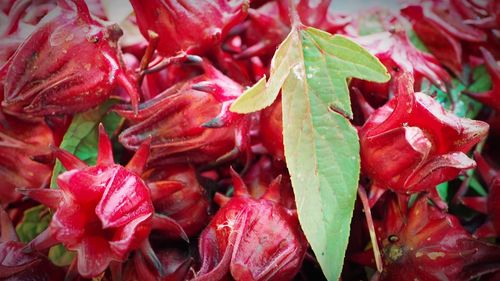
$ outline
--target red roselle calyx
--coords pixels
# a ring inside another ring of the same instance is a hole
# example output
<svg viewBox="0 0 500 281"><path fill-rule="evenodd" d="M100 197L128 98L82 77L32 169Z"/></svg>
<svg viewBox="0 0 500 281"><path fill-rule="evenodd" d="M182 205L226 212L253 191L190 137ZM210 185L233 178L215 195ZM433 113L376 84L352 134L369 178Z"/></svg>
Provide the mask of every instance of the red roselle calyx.
<svg viewBox="0 0 500 281"><path fill-rule="evenodd" d="M391 71L392 77L396 76L395 73L401 73L406 72L412 75L417 89L420 88L422 78L426 78L432 83L444 90L446 85L452 80L446 70L440 66L438 60L431 55L420 51L413 46L405 30L399 27L390 32L386 32L378 33L357 38L355 40L359 43L375 56ZM363 87L359 87L364 93ZM397 21L392 23L397 25ZM366 89L371 89L367 85ZM370 86L375 83L369 83Z"/></svg>
<svg viewBox="0 0 500 281"><path fill-rule="evenodd" d="M249 4L249 0L221 0L211 1L207 0L195 1L174 1L168 0L164 1L156 0L149 1L131 0L137 19L138 26L141 32L146 39L150 40L150 31L154 31L158 36L158 53L163 56L167 57L172 56L182 51L189 53L202 53L212 47L220 43L226 35L230 28L242 21L246 17Z"/></svg>
<svg viewBox="0 0 500 281"><path fill-rule="evenodd" d="M464 154L487 135L489 126L485 122L458 117L451 113L445 111L439 103L429 96L419 92L414 93L411 75L405 74L396 79L396 97L374 112L359 131L361 150L362 171L372 179L373 183L372 192L380 191L376 189L389 189L399 192L408 193L434 189L437 184L453 179L461 172L475 167L475 162Z"/></svg>
<svg viewBox="0 0 500 281"><path fill-rule="evenodd" d="M4 116L3 122L0 122L0 179L0 204L5 205L18 199L22 196L14 190L18 187L43 188L48 183L52 171L49 145L54 143L54 137L50 128L41 120L22 121L15 117L8 116ZM0 120L2 113L0 109ZM36 161L39 160L44 162Z"/></svg>
<svg viewBox="0 0 500 281"><path fill-rule="evenodd" d="M7 112L24 116L33 115L70 114L95 107L109 98L112 90L118 85L124 88L131 98L132 105L136 106L138 101L138 93L134 84L134 80L122 64L117 42L122 34L121 29L115 24L106 27L92 17L84 1L80 0L72 1L59 1L58 6L38 24L37 28L19 47L7 65L6 73L3 78L5 98L1 105Z"/></svg>
<svg viewBox="0 0 500 281"><path fill-rule="evenodd" d="M184 230L187 236L192 236L197 234L205 227L209 220L209 202L205 191L198 181L196 175L195 169L188 165L173 165L156 167L144 172L143 177L150 187L160 184L169 188L173 193L160 192L153 204L157 213L163 214L175 220Z"/></svg>
<svg viewBox="0 0 500 281"><path fill-rule="evenodd" d="M397 200L388 201L388 206L384 222L379 224L376 229L384 263L384 268L378 279L382 281L397 280L424 280L428 281L453 280L470 280L483 274L499 270L500 250L497 246L491 245L475 239L461 226L457 218L429 204L426 197L420 196L409 210L404 206L399 205Z"/></svg>
<svg viewBox="0 0 500 281"><path fill-rule="evenodd" d="M235 280L291 280L299 270L308 245L300 228L296 212L285 208L279 204L279 177L270 184L265 195L258 199L251 198L242 179L232 169L234 195L231 199L220 194L216 194L216 201L222 206L205 230L201 234L199 244L202 266L195 280L225 280L229 275Z"/></svg>
<svg viewBox="0 0 500 281"><path fill-rule="evenodd" d="M154 210L152 194L158 194L158 189L165 191L169 189L160 184L149 188L140 176L148 158L149 142L145 142L130 161L126 167L114 163L111 144L101 124L99 128L99 150L96 166L89 166L71 154L63 150L55 149L55 154L67 171L58 176L57 183L60 189L26 189L23 193L55 210L52 220L48 228L32 241L29 245L31 249L40 250L61 242L67 249L78 252L73 262L77 265L77 272L84 277L94 277L104 272L111 262L123 262L131 251L140 249L144 256L162 273L162 268L149 243L148 238L151 229L160 229L172 237L179 236L187 238L181 227L173 220L163 215L153 214Z"/></svg>
<svg viewBox="0 0 500 281"><path fill-rule="evenodd" d="M119 135L120 142L127 148L134 150L148 137L152 136L150 164L156 165L174 163L189 162L198 164L234 158L238 153L247 149L248 145L248 137L249 117L229 112L229 106L243 91L243 87L221 73L204 61L203 66L205 73L186 82L177 84L156 97L141 104L137 116L129 107L123 106L116 107L116 112L129 120L133 124Z"/></svg>

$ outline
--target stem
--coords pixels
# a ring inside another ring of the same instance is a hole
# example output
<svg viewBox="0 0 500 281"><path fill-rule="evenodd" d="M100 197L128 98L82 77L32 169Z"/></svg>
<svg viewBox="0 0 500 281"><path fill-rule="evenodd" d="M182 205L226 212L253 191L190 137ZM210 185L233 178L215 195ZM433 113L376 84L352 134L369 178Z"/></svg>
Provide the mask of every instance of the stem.
<svg viewBox="0 0 500 281"><path fill-rule="evenodd" d="M289 0L289 13L292 30L294 28L296 28L302 24L294 0Z"/></svg>
<svg viewBox="0 0 500 281"><path fill-rule="evenodd" d="M158 44L158 39L159 37L157 33L151 30L148 30L149 43L146 50L144 55L141 60L140 64L140 68L138 81L138 85L142 85L143 80L145 75L145 72L144 72L147 68L156 49Z"/></svg>
<svg viewBox="0 0 500 281"><path fill-rule="evenodd" d="M371 240L373 252L376 264L377 270L378 272L382 272L383 268L382 260L379 247L378 246L377 238L371 213L366 192L363 186L359 186L358 190L358 194L361 200L367 223Z"/></svg>

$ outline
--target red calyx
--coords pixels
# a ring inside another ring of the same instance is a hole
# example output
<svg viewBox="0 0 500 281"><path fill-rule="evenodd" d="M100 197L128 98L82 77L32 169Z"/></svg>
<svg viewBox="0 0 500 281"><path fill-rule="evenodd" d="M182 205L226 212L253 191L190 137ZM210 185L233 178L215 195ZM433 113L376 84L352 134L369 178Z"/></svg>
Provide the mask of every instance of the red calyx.
<svg viewBox="0 0 500 281"><path fill-rule="evenodd" d="M188 165L170 165L168 166L162 166L153 168L145 172L143 176L148 184L149 187L155 190L153 196L155 199L153 202L156 212L167 216L175 220L184 230L186 234L190 237L199 233L206 225L209 219L208 208L209 210L209 203L204 189L197 180L195 169Z"/></svg>
<svg viewBox="0 0 500 281"><path fill-rule="evenodd" d="M230 28L242 21L246 16L249 4L247 0L234 0L228 1L224 0L210 1L203 0L194 2L188 1L181 3L169 0L165 1L154 0L150 1L132 0L131 3L133 7L137 18L137 22L143 36L149 40L149 31L153 31L159 35L158 50L159 54L166 57L172 56L180 52L195 53L202 53L212 47L220 43L226 35Z"/></svg>
<svg viewBox="0 0 500 281"><path fill-rule="evenodd" d="M131 251L140 249L142 253L157 269L162 276L163 270L148 241L149 232L153 229L158 229L164 231L168 237L178 237L187 238L181 227L173 220L163 215L153 214L154 210L150 189L140 177L149 155L149 141L144 142L125 168L114 163L111 144L101 124L99 128L99 144L97 164L89 167L83 162L68 152L58 149L53 149L56 156L68 171L57 177L57 183L60 189L32 189L22 190L23 193L55 210L52 220L48 228L29 244L31 249L41 250L61 242L66 248L77 252L74 262L79 274L85 277L94 277L104 272L112 261L123 262Z"/></svg>
<svg viewBox="0 0 500 281"><path fill-rule="evenodd" d="M0 178L2 178L0 185L0 204L5 205L18 199L22 196L14 190L18 187L33 188L43 188L48 182L52 171L51 164L52 164L49 145L54 144L54 136L50 128L41 120L36 119L29 121L21 120L15 117L7 116L3 116L1 109L0 112L0 167Z"/></svg>
<svg viewBox="0 0 500 281"><path fill-rule="evenodd" d="M420 196L409 210L404 206L399 205L397 200L389 201L385 218L376 229L384 263L384 267L379 280L414 280L414 279L431 281L446 280L468 280L499 269L500 253L498 246L488 244L475 239L461 226L457 218L429 204L426 197Z"/></svg>
<svg viewBox="0 0 500 281"><path fill-rule="evenodd" d="M130 96L133 105L137 105L139 97L132 77L121 64L120 53L117 44L122 32L116 24L105 27L91 16L85 3L81 0L76 0L71 2L60 1L59 6L46 16L36 29L19 47L6 66L6 73L4 77L5 91L5 98L2 104L6 112L23 116L36 115L70 114L92 108L100 104L109 98L112 90L118 85L124 88Z"/></svg>
<svg viewBox="0 0 500 281"><path fill-rule="evenodd" d="M265 195L258 199L251 198L242 179L232 169L234 195L231 199L220 194L216 194L216 200L222 207L213 218L209 225L201 234L199 244L202 266L195 280L222 280L227 276L231 276L236 280L291 280L299 270L307 247L307 243L299 225L296 213L279 205L280 194L278 178L270 184Z"/></svg>
<svg viewBox="0 0 500 281"><path fill-rule="evenodd" d="M232 159L242 151L247 150L249 119L245 116L230 112L229 107L232 103L243 91L243 87L225 76L208 63L203 63L204 74L169 88L161 94L141 105L137 115L128 107L122 106L116 107L115 111L129 120L133 125L121 133L119 137L120 142L127 148L135 150L147 137L152 136L150 164L156 165L189 162L197 164Z"/></svg>
<svg viewBox="0 0 500 281"><path fill-rule="evenodd" d="M444 90L446 84L450 83L451 79L448 73L440 65L438 61L431 55L420 51L413 46L406 33L403 29L396 28L396 30L389 32L384 32L360 37L355 40L359 43L375 56L390 70L393 77L395 73L408 73L412 75L415 82L415 87L419 90L422 78L426 78L432 83ZM365 88L369 89L373 83L367 83ZM364 92L364 87L357 87ZM398 24L394 19L393 24Z"/></svg>
<svg viewBox="0 0 500 281"><path fill-rule="evenodd" d="M431 97L419 92L413 93L412 80L410 75L404 74L396 79L396 97L374 112L359 131L361 148L362 171L372 179L374 188L389 189L400 192L409 193L432 189L439 183L453 179L461 172L475 167L475 162L464 154L487 135L489 126L485 122L458 117L451 113L445 111L441 105Z"/></svg>

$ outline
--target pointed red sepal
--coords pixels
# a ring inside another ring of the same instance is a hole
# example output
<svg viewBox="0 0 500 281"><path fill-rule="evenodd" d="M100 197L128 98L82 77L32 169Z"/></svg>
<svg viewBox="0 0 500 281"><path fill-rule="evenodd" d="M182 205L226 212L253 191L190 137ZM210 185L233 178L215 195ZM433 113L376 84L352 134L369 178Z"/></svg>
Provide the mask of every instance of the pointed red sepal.
<svg viewBox="0 0 500 281"><path fill-rule="evenodd" d="M64 281L70 281L77 280L78 276L79 278L78 268L77 270L78 259L78 255L75 255L67 271L65 276Z"/></svg>
<svg viewBox="0 0 500 281"><path fill-rule="evenodd" d="M28 244L25 249L23 249L24 254L25 253L29 253L35 250L36 251L41 251L49 248L60 243L52 233L50 227L46 229L36 237L30 242Z"/></svg>
<svg viewBox="0 0 500 281"><path fill-rule="evenodd" d="M141 245L140 252L145 258L157 271L159 276L161 277L165 276L165 271L163 266L161 262L158 258L151 246L148 239L145 239Z"/></svg>
<svg viewBox="0 0 500 281"><path fill-rule="evenodd" d="M111 142L108 136L102 123L100 123L99 126L99 130L98 149L97 164L95 165L110 166L114 164L114 160L112 146Z"/></svg>
<svg viewBox="0 0 500 281"><path fill-rule="evenodd" d="M34 200L50 208L51 209L56 209L59 205L63 198L63 196L60 190L52 189L17 189L18 192L24 195L29 197Z"/></svg>
<svg viewBox="0 0 500 281"><path fill-rule="evenodd" d="M114 261L110 262L110 268L112 279L112 280L117 281L122 281L123 279L123 263L121 262Z"/></svg>
<svg viewBox="0 0 500 281"><path fill-rule="evenodd" d="M370 189L369 199L368 200L370 209L371 208L374 208L373 207L378 201L386 191L386 189L380 187L374 184L373 183Z"/></svg>
<svg viewBox="0 0 500 281"><path fill-rule="evenodd" d="M474 159L476 160L477 168L478 171L481 176L487 184L487 185L491 185L493 181L499 174L486 160L479 152L475 152L474 155Z"/></svg>
<svg viewBox="0 0 500 281"><path fill-rule="evenodd" d="M262 198L265 199L278 203L280 203L281 198L281 194L280 189L281 185L282 175L278 175L269 185L268 188Z"/></svg>
<svg viewBox="0 0 500 281"><path fill-rule="evenodd" d="M461 199L461 203L466 206L476 211L484 214L488 214L487 205L487 198L485 197L465 197Z"/></svg>
<svg viewBox="0 0 500 281"><path fill-rule="evenodd" d="M137 174L137 175L141 175L143 172L149 157L152 137L148 137L139 147L138 149L132 158L127 165L126 168L130 171Z"/></svg>
<svg viewBox="0 0 500 281"><path fill-rule="evenodd" d="M366 120L375 110L366 100L362 93L361 92L357 87L352 87L351 89L353 94L353 98L356 100L359 107L360 108L364 118Z"/></svg>
<svg viewBox="0 0 500 281"><path fill-rule="evenodd" d="M431 188L429 191L428 196L429 198L437 208L441 210L446 211L448 210L448 204L444 201L441 198L436 188Z"/></svg>
<svg viewBox="0 0 500 281"><path fill-rule="evenodd" d="M137 252L134 256L133 263L136 272L138 276L141 276L143 280L156 280L157 278L150 270L141 252Z"/></svg>
<svg viewBox="0 0 500 281"><path fill-rule="evenodd" d="M130 97L131 104L134 115L138 115L138 105L140 100L140 96L139 95L138 90L130 80L125 73L121 71L116 77L118 85L125 89L125 90Z"/></svg>
<svg viewBox="0 0 500 281"><path fill-rule="evenodd" d="M0 207L0 242L17 241L19 240L17 234L8 214L6 213L4 209Z"/></svg>
<svg viewBox="0 0 500 281"><path fill-rule="evenodd" d="M174 193L181 190L185 187L185 184L182 182L174 180L166 180L162 181L158 181L147 184L150 189L151 193L151 198L153 202L168 197Z"/></svg>
<svg viewBox="0 0 500 281"><path fill-rule="evenodd" d="M88 165L84 162L72 154L65 150L59 148L52 145L50 145L50 147L54 154L57 159L59 160L66 170L81 169L88 167Z"/></svg>
<svg viewBox="0 0 500 281"><path fill-rule="evenodd" d="M487 71L490 76L492 84L491 90L485 92L479 93L472 93L465 90L464 93L484 104L496 110L500 110L500 74L500 66L493 55L489 51L483 47L479 47L483 56Z"/></svg>
<svg viewBox="0 0 500 281"><path fill-rule="evenodd" d="M478 237L479 238L489 238L496 237L497 235L497 233L491 221L488 221L480 227L478 228L474 234L474 236Z"/></svg>
<svg viewBox="0 0 500 281"><path fill-rule="evenodd" d="M214 201L219 207L223 207L224 206L229 202L231 198L228 197L218 192L214 194Z"/></svg>
<svg viewBox="0 0 500 281"><path fill-rule="evenodd" d="M246 186L246 185L243 180L237 172L231 167L230 168L230 172L233 184L234 192L234 197L250 197L250 195Z"/></svg>
<svg viewBox="0 0 500 281"><path fill-rule="evenodd" d="M161 231L164 235L164 237L172 239L181 238L189 243L189 239L183 229L176 221L172 219L167 216L159 214L154 214L152 222L152 229Z"/></svg>

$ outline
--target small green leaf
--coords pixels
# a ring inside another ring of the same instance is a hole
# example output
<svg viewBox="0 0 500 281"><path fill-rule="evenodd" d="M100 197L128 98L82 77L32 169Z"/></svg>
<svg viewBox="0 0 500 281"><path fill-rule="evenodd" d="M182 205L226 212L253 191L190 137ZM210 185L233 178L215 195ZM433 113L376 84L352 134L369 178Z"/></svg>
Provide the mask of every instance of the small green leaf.
<svg viewBox="0 0 500 281"><path fill-rule="evenodd" d="M81 113L75 115L61 143L60 148L65 150L75 155L80 159L90 165L95 164L97 158L98 126L100 122L102 122L108 134L112 134L121 123L123 119L113 112L108 112L109 108L115 103L113 100L102 105L98 108ZM64 171L64 169L59 161L56 162L51 180L51 188L57 188L56 180L58 175Z"/></svg>
<svg viewBox="0 0 500 281"><path fill-rule="evenodd" d="M58 266L66 266L70 265L72 261L75 256L75 252L67 250L62 244L59 244L50 248L48 256L49 258L52 262L53 263Z"/></svg>
<svg viewBox="0 0 500 281"><path fill-rule="evenodd" d="M294 52L292 39L290 33L285 40L281 43L274 56L271 63L270 77L266 84L265 77L261 79L253 86L245 91L230 107L230 111L243 114L257 111L271 105L278 95L281 87L288 75L291 68L297 63L291 58L295 57L289 53Z"/></svg>
<svg viewBox="0 0 500 281"><path fill-rule="evenodd" d="M471 92L484 92L490 90L492 86L492 83L491 78L485 66L486 65L480 65L473 70L473 83L467 89Z"/></svg>
<svg viewBox="0 0 500 281"><path fill-rule="evenodd" d="M48 210L45 206L41 205L29 209L25 211L22 221L16 226L16 231L19 238L22 242L27 243L34 239L35 237L47 228L51 218L50 214Z"/></svg>
<svg viewBox="0 0 500 281"><path fill-rule="evenodd" d="M445 202L449 202L449 201L448 182L444 182L436 186L436 188L441 199Z"/></svg>
<svg viewBox="0 0 500 281"><path fill-rule="evenodd" d="M443 91L434 85L426 81L422 87L423 92L431 95L435 95L435 99L447 110L452 111L456 115L460 117L464 117L474 119L482 108L482 104L479 102L462 93L465 90L466 86L462 84L459 80L454 78L452 81L448 90L449 93Z"/></svg>
<svg viewBox="0 0 500 281"><path fill-rule="evenodd" d="M423 52L430 53L428 49L418 36L413 30L414 29L409 29L407 32L411 43L419 50Z"/></svg>

